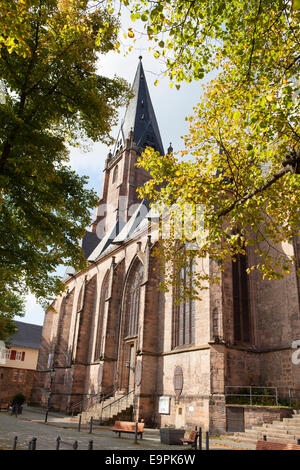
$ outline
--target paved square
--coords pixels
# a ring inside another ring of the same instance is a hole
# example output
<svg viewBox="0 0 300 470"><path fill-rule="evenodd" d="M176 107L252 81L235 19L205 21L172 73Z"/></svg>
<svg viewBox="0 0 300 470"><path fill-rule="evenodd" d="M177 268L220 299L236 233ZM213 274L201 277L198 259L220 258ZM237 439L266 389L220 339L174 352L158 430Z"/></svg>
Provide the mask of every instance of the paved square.
<svg viewBox="0 0 300 470"><path fill-rule="evenodd" d="M89 441L93 439L93 446L94 450L162 450L180 450L185 451L189 449L185 446L165 445L160 442L159 430L155 429L146 429L142 440L138 439L138 444L134 444L134 436L125 434L120 438L107 427L95 427L92 434L89 434L89 427L86 425L81 427L81 431L78 432L76 423L70 421L70 418L56 413L50 413L48 417L48 424L44 423L45 416L45 412L31 407L25 407L22 415L16 417L9 412L0 412L0 450L8 450L12 449L14 437L18 435L17 449L27 449L29 441L35 436L37 440L36 450L55 450L57 437L60 436L63 441L73 442L78 440L78 450L87 450ZM236 445L227 443L221 439L212 439L210 443L210 449L241 449L241 444ZM68 450L72 450L72 447L61 444L61 449ZM244 449L250 448L245 446Z"/></svg>

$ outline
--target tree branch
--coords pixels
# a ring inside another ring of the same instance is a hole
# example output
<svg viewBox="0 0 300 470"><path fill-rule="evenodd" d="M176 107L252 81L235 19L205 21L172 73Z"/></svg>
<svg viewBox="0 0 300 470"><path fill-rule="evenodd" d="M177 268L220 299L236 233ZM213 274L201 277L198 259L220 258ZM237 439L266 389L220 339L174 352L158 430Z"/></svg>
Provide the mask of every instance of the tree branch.
<svg viewBox="0 0 300 470"><path fill-rule="evenodd" d="M284 168L276 173L265 183L259 187L251 191L243 197L234 201L228 208L224 209L218 213L218 218L222 217L230 213L239 203L239 206L256 195L262 192L271 186L286 174L295 172L294 168L290 164L290 160L287 158L283 164ZM300 156L298 156L298 160L300 161Z"/></svg>

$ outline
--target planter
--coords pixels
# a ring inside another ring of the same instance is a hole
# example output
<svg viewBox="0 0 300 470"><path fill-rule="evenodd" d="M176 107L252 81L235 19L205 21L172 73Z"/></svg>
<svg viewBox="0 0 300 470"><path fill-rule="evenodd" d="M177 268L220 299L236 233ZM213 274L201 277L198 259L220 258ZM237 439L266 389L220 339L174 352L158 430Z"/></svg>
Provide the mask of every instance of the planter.
<svg viewBox="0 0 300 470"><path fill-rule="evenodd" d="M180 438L183 438L185 433L184 429L160 428L160 437L161 443L172 445L182 445L182 441L180 441Z"/></svg>

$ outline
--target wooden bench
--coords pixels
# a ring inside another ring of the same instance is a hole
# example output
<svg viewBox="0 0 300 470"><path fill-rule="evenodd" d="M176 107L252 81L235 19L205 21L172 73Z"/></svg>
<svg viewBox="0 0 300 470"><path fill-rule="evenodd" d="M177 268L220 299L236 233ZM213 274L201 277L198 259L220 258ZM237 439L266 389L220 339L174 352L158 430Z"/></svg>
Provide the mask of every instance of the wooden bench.
<svg viewBox="0 0 300 470"><path fill-rule="evenodd" d="M4 410L7 411L9 410L9 403L0 403L0 411Z"/></svg>
<svg viewBox="0 0 300 470"><path fill-rule="evenodd" d="M194 431L191 431L188 438L180 438L183 444L186 443L190 444L195 446L196 445L196 441L199 434L197 431L193 430Z"/></svg>
<svg viewBox="0 0 300 470"><path fill-rule="evenodd" d="M128 433L135 434L136 427L136 423L134 422L119 421L115 421L113 428L111 428L111 430L118 433L120 438L122 432L123 433ZM141 436L139 437L142 439L144 427L144 423L138 423L138 425L137 434Z"/></svg>
<svg viewBox="0 0 300 470"><path fill-rule="evenodd" d="M257 441L256 448L256 450L300 450L300 445L293 444L289 443L280 443L268 441Z"/></svg>

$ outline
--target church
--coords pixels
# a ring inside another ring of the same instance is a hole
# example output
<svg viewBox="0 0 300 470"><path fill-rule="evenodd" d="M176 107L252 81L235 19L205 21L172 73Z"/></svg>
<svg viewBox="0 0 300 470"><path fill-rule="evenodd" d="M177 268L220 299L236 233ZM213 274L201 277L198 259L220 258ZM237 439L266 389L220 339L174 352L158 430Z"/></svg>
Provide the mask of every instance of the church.
<svg viewBox="0 0 300 470"><path fill-rule="evenodd" d="M147 426L186 428L197 426L216 434L245 427L250 422L258 422L271 414L281 417L280 398L300 389L300 366L293 362L293 343L300 339L299 284L295 267L284 279L274 281L262 280L260 273L254 271L248 276L245 270L248 263L255 264L255 251L250 249L234 263L229 260L220 281L201 293L201 299L189 300L177 305L172 292L164 293L158 290L159 272L153 250L159 242L157 232L150 229L154 219L148 203L138 198L137 189L150 178L145 170L136 166L137 160L147 145L164 154L164 148L148 89L142 61L140 57L132 88L133 96L127 108L114 149L106 158L101 195L90 231L85 234L82 245L88 264L85 270L78 272L68 268L64 279L65 291L53 303L45 314L36 375L31 401L61 411L82 415L84 421L92 417L105 423L113 419L144 420ZM259 388L264 391L276 390L276 406L255 406L250 392ZM298 239L283 248L300 258L300 244ZM207 258L204 262L207 272L213 273L217 268L213 260ZM250 395L251 401L244 405L240 395ZM184 275L190 275L188 266Z"/></svg>

